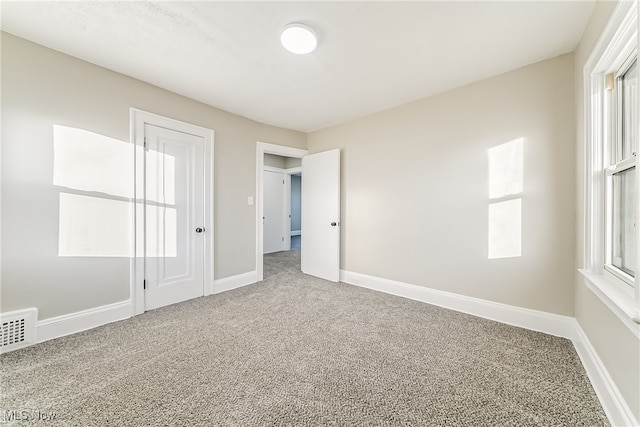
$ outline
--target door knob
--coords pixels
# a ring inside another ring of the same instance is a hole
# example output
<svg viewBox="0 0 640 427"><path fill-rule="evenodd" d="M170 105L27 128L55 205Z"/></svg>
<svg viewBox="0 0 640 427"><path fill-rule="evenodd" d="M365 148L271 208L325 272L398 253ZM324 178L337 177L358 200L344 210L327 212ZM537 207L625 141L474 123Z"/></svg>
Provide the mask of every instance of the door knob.
<svg viewBox="0 0 640 427"><path fill-rule="evenodd" d="M204 228L199 227L195 229L196 234L197 233L201 233L205 231Z"/></svg>
<svg viewBox="0 0 640 427"><path fill-rule="evenodd" d="M337 223L335 222L331 222L331 224L329 225L333 226L337 226Z"/></svg>

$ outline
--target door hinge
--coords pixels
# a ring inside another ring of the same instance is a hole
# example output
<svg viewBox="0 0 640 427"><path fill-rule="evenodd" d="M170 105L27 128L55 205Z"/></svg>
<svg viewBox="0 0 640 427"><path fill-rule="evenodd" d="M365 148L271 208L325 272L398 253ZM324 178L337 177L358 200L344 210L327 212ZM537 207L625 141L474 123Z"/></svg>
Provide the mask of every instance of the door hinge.
<svg viewBox="0 0 640 427"><path fill-rule="evenodd" d="M146 289L146 280L143 280L143 289Z"/></svg>

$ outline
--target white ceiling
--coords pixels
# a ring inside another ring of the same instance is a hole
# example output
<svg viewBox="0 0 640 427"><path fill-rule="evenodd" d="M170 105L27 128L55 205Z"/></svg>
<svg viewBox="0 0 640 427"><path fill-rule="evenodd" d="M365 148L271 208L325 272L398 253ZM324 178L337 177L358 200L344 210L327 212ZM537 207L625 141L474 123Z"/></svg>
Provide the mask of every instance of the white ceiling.
<svg viewBox="0 0 640 427"><path fill-rule="evenodd" d="M593 1L476 1L467 2L447 1L379 2L240 2L12 2L2 1L2 30L57 50L225 110L265 123L307 132L376 112L572 51L576 48L594 5ZM319 47L312 55L298 56L285 51L278 42L281 27L293 21L310 25L319 35Z"/></svg>

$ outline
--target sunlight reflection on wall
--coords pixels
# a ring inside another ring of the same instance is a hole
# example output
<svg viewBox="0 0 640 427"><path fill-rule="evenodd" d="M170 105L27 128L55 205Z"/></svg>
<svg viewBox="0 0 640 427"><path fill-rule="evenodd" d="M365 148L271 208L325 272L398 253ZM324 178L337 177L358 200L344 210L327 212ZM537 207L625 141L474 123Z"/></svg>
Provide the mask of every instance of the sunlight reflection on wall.
<svg viewBox="0 0 640 427"><path fill-rule="evenodd" d="M59 193L59 232L58 255L65 257L131 257L133 253L133 148L132 144L84 130L54 124L54 169L53 184L68 189ZM171 205L175 203L175 158L150 150L146 153L148 169L146 216L147 220L146 247L147 256L158 257L175 257L177 253L177 209ZM144 228L140 219L136 229L141 241ZM144 247L138 247L136 256L144 256Z"/></svg>
<svg viewBox="0 0 640 427"><path fill-rule="evenodd" d="M90 256L111 257L129 257L131 252L130 245L132 231L130 219L131 212L130 202L67 193L61 192L59 196L59 256L76 257Z"/></svg>
<svg viewBox="0 0 640 427"><path fill-rule="evenodd" d="M521 240L522 220L521 197L523 189L523 137L504 144L499 145L488 150L489 160L489 197L490 201L488 216L488 259L495 259L521 256Z"/></svg>
<svg viewBox="0 0 640 427"><path fill-rule="evenodd" d="M90 192L97 192L129 199L133 197L133 153L131 144L81 129L54 125L54 171L53 184L59 186Z"/></svg>

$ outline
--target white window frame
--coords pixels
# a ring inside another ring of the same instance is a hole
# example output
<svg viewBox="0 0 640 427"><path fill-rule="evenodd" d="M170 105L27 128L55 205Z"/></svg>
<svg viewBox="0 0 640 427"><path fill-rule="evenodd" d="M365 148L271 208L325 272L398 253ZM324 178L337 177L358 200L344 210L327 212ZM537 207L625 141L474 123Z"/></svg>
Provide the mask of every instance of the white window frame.
<svg viewBox="0 0 640 427"><path fill-rule="evenodd" d="M604 155L605 185L605 258L604 269L630 286L636 286L636 280L628 273L614 265L613 258L613 224L614 220L613 179L614 175L635 168L637 169L637 158L631 157L623 158L622 141L622 91L620 80L631 67L633 63L637 63L638 51L636 46L616 70L611 70L610 75L614 76L612 88L606 88L609 93L604 96L605 107L603 113L605 121L610 127L603 137ZM620 55L624 55L628 53L624 51ZM636 217L638 217L638 209L636 209Z"/></svg>
<svg viewBox="0 0 640 427"><path fill-rule="evenodd" d="M606 152L611 143L608 138L615 133L616 122L609 121L608 104L612 101L605 85L605 76L621 69L630 56L638 47L638 2L619 2L584 68L585 159L585 220L584 239L585 249L581 272L585 279L586 286L608 306L631 330L636 336L640 337L640 276L636 271L635 278L619 274L616 268L607 265L607 236L610 224L610 215L607 214L609 191L606 190L610 180L607 176L607 168L613 163L608 163L609 157ZM636 250L636 266L638 266L639 251ZM633 160L638 171L638 160L637 156ZM640 240L640 233L637 229L636 242ZM636 187L640 183L636 172ZM618 166L630 167L626 164Z"/></svg>

